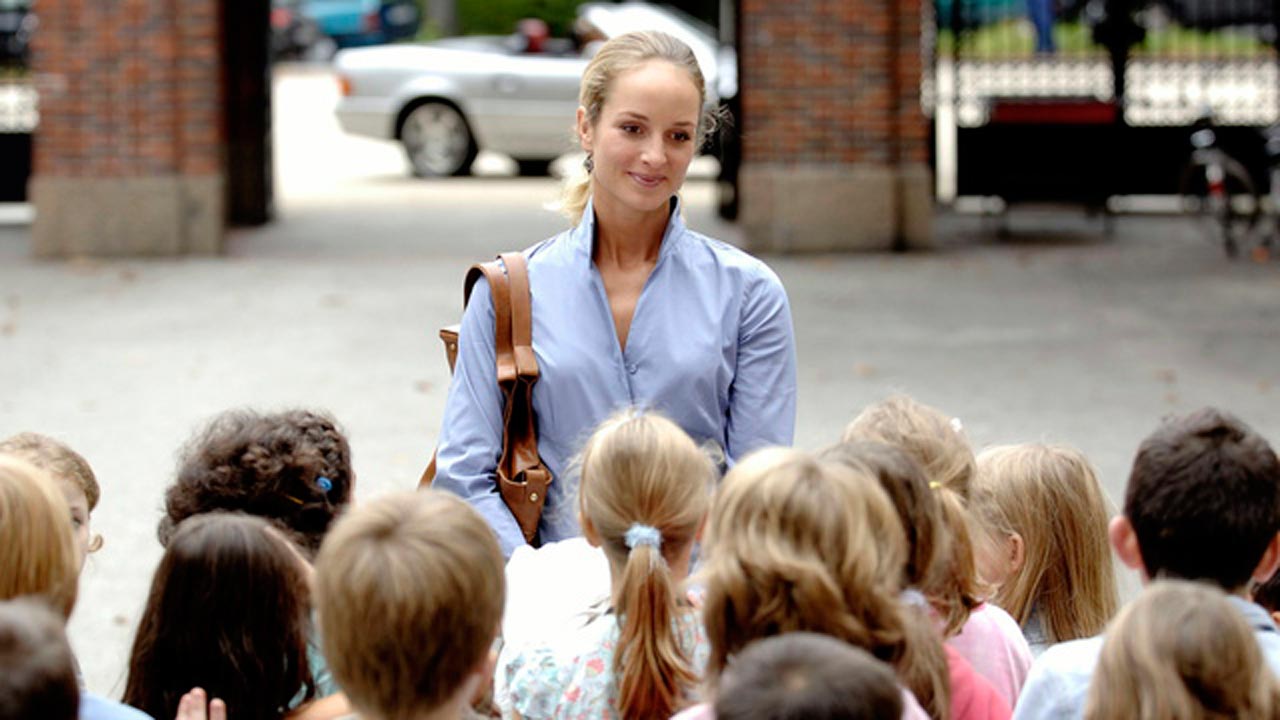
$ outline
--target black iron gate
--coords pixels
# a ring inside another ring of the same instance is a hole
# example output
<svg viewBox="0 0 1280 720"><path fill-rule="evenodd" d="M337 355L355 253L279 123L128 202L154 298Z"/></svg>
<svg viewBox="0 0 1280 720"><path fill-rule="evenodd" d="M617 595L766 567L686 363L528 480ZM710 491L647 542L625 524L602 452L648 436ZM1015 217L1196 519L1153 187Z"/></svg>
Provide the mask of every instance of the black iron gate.
<svg viewBox="0 0 1280 720"><path fill-rule="evenodd" d="M24 202L27 198L27 184L32 168L32 136L38 121L36 102L36 92L25 72L21 69L0 67L0 202Z"/></svg>
<svg viewBox="0 0 1280 720"><path fill-rule="evenodd" d="M1101 205L1111 195L1174 193L1191 152L1189 127L1205 115L1219 125L1219 144L1248 167L1259 189L1267 185L1262 139L1258 130L1280 120L1280 76L1277 61L1277 0L935 0L933 18L926 18L926 51L932 53L923 91L926 112L935 120L934 166L939 176L939 199L946 201L957 195L1001 196L1007 200L1061 200Z"/></svg>

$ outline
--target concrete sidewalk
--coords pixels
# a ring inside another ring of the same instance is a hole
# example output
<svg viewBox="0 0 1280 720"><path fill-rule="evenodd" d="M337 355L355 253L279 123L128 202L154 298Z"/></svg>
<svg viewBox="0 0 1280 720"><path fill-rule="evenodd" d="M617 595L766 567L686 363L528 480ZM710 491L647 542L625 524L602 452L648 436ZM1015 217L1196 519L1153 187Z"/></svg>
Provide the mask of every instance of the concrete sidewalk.
<svg viewBox="0 0 1280 720"><path fill-rule="evenodd" d="M106 547L89 560L71 633L91 690L115 696L121 689L132 635L160 549L153 535L176 451L201 422L228 407L321 407L332 411L345 425L354 448L359 499L414 485L433 447L449 377L435 329L458 318L464 267L499 250L522 247L563 228L563 220L540 207L557 193L553 180L490 178L426 182L407 179L397 149L323 134L333 151L297 143L330 115L287 116L308 88L284 84L282 109L280 221L264 229L234 232L225 259L40 263L27 258L28 229L21 223L0 226L0 437L28 428L63 438L87 457L103 482L103 501L93 519ZM960 417L976 446L1028 440L1062 441L1079 447L1093 459L1113 499L1119 497L1136 444L1164 414L1211 403L1230 409L1279 442L1280 266L1229 261L1181 218L1120 218L1113 239L1074 211L1015 214L1015 242L994 242L994 224L977 217L945 217L939 222L940 249L926 254L765 258L779 272L790 294L800 356L799 446L814 447L833 441L857 409L891 392L907 392ZM732 242L737 231L714 218L710 183L694 180L685 191L690 226Z"/></svg>

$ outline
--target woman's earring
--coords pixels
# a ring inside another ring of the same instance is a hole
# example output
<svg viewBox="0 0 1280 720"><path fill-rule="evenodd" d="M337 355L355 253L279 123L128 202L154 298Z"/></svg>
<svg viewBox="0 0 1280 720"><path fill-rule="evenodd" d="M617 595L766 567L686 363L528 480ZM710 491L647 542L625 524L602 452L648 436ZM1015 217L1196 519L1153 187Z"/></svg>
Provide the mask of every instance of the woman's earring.
<svg viewBox="0 0 1280 720"><path fill-rule="evenodd" d="M588 174L592 173L594 168L594 164L593 159L591 154L587 154L583 161L583 166L585 170Z"/></svg>

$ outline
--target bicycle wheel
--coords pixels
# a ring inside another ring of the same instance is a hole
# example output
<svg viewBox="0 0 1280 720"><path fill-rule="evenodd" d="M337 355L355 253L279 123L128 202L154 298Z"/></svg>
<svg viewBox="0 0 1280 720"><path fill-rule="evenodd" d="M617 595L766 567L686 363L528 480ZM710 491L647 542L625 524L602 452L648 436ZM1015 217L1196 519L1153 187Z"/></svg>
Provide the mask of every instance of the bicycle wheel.
<svg viewBox="0 0 1280 720"><path fill-rule="evenodd" d="M1241 247L1250 241L1259 218L1260 208L1254 183L1243 165L1229 156L1220 153L1213 164L1194 160L1184 171L1180 183L1183 211L1192 217L1206 239L1220 244L1228 257L1236 257ZM1209 176L1215 163L1222 173L1221 190L1212 190Z"/></svg>

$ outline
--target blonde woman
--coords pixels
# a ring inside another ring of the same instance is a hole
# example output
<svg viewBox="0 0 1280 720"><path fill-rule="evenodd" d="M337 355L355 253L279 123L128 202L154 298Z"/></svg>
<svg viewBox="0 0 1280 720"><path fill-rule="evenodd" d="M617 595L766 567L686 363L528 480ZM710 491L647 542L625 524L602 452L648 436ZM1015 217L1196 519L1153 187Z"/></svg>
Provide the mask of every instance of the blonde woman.
<svg viewBox="0 0 1280 720"><path fill-rule="evenodd" d="M581 535L564 473L586 434L618 408L638 406L661 410L699 443L716 443L732 461L763 445L792 443L796 402L795 346L787 296L777 276L764 263L728 245L691 231L683 221L678 193L708 124L704 80L690 47L659 31L620 35L604 43L583 74L575 128L580 146L588 154L583 173L569 184L563 205L573 227L527 250L532 302L532 341L541 376L531 397L538 424L540 455L554 477L546 496L537 542L548 543ZM496 530L505 556L527 542L495 488L495 470L502 443L502 400L494 375L494 319L488 287L479 283L463 316L457 365L446 404L438 448L435 484L470 501Z"/></svg>
<svg viewBox="0 0 1280 720"><path fill-rule="evenodd" d="M1088 460L1074 448L1037 444L991 447L979 456L973 506L983 528L980 545L984 579L996 588L993 601L1017 620L1036 655L1054 643L1097 635L1118 609L1118 597L1107 530L1110 513L1104 492Z"/></svg>
<svg viewBox="0 0 1280 720"><path fill-rule="evenodd" d="M704 617L711 646L708 676L713 688L732 656L757 639L800 630L828 635L863 648L892 667L905 691L903 718L949 718L947 667L939 640L929 627L912 623L899 600L907 551L902 527L892 504L873 477L834 463L823 462L798 450L770 449L751 455L728 473L716 495L708 525L704 565L698 577L705 586ZM710 705L691 709L684 718L711 718Z"/></svg>
<svg viewBox="0 0 1280 720"><path fill-rule="evenodd" d="M959 420L906 396L894 396L864 409L845 429L843 441L879 441L900 449L920 466L940 508L943 523L937 534L948 539L940 563L941 571L924 579L918 588L936 614L946 641L1013 704L1028 676L1033 656L1016 621L998 606L982 601L982 588L976 564L972 520L968 506L975 474L975 458Z"/></svg>
<svg viewBox="0 0 1280 720"><path fill-rule="evenodd" d="M715 469L711 461L676 424L656 414L627 411L605 421L588 440L581 456L579 511L586 540L602 549L608 561L612 582L611 603L573 634L563 634L551 642L520 649L505 669L506 682L498 701L505 717L532 719L665 718L690 703L707 661L708 646L701 622L681 588L689 570L693 544L706 519Z"/></svg>
<svg viewBox="0 0 1280 720"><path fill-rule="evenodd" d="M1119 614L1107 633L1088 696L1084 717L1088 720L1199 720L1203 719L1272 720L1280 715L1280 685L1263 657L1252 628L1223 592L1207 584L1171 580L1155 582Z"/></svg>

